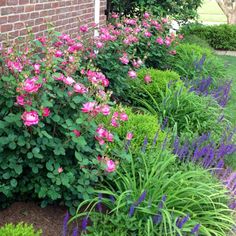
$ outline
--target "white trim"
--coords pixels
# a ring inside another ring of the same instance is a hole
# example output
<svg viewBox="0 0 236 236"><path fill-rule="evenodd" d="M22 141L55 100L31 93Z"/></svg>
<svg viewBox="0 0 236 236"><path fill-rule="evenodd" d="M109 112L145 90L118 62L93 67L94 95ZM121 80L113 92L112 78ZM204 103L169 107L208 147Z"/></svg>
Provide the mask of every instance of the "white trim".
<svg viewBox="0 0 236 236"><path fill-rule="evenodd" d="M100 19L100 0L93 0L95 1L94 4L94 23L98 25L99 27ZM98 30L96 30L95 29L94 34L95 37L99 35Z"/></svg>

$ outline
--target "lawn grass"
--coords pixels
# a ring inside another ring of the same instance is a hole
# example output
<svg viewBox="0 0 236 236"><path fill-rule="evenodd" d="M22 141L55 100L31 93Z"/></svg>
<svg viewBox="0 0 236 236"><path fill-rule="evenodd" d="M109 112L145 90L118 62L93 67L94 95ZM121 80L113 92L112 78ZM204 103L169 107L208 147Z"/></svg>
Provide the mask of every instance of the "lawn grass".
<svg viewBox="0 0 236 236"><path fill-rule="evenodd" d="M226 108L225 109L225 114L229 117L231 122L232 122L232 127L235 128L236 126L236 57L230 56L219 56L220 60L225 64L227 70L226 73L227 78L231 79L232 81L231 99L230 100ZM235 170L236 170L236 153L233 153L235 154L229 156L226 161L227 165L228 165Z"/></svg>

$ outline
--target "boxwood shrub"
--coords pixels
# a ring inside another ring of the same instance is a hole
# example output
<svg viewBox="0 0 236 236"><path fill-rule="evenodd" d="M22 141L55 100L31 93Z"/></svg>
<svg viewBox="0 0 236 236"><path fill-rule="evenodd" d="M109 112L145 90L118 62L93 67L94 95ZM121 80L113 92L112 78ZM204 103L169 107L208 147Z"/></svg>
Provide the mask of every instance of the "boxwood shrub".
<svg viewBox="0 0 236 236"><path fill-rule="evenodd" d="M230 25L226 24L209 26L205 26L198 24L190 24L182 30L185 35L196 35L201 38L207 41L212 48L222 50L236 50L236 25Z"/></svg>

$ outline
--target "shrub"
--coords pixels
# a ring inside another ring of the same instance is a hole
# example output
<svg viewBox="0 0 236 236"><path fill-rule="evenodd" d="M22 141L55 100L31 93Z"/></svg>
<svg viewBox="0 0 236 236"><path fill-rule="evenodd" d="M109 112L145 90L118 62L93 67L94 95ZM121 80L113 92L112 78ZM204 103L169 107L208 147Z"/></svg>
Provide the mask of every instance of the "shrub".
<svg viewBox="0 0 236 236"><path fill-rule="evenodd" d="M149 11L158 16L162 15L166 16L170 16L170 15L175 17L179 20L186 21L189 19L194 19L197 15L197 8L202 4L202 0L198 0L194 1L190 0L185 0L175 1L177 0L166 1L162 0L157 2L154 0L127 0L123 1L119 0L110 0L111 4L111 6L109 3L110 9L108 10L119 12L120 14L129 15L140 15L144 13L145 11Z"/></svg>
<svg viewBox="0 0 236 236"><path fill-rule="evenodd" d="M7 224L0 228L0 235L3 236L40 236L42 235L42 231L41 230L35 231L35 230L32 225L25 224L21 223L16 224L18 225L8 224Z"/></svg>
<svg viewBox="0 0 236 236"><path fill-rule="evenodd" d="M128 119L125 123L121 124L117 127L112 126L110 121L112 120L110 116L98 118L97 120L98 124L103 123L107 128L110 125L109 131L110 130L116 133L120 137L126 137L128 133L132 133L133 135L131 143L131 149L134 151L139 151L140 147L142 147L142 145L145 139L151 146L157 134L158 136L158 143L162 143L165 138L166 134L165 133L161 131L157 116L156 115L152 115L145 113L139 111L133 112L131 108L126 107L125 109L124 107L124 112L128 115ZM111 148L117 146L115 143Z"/></svg>
<svg viewBox="0 0 236 236"><path fill-rule="evenodd" d="M184 164L177 167L175 157L166 151L160 151L151 153L139 154L139 158L133 157L131 163L122 163L118 172L118 176L113 183L108 183L108 187L102 187L97 191L98 197L84 202L79 205L77 215L70 220L72 221L79 217L84 217L82 226L85 234L92 235L118 235L119 232L123 235L194 235L199 233L199 235L207 235L224 236L231 230L234 223L231 210L228 208L227 203L229 199L227 192L219 182L210 175L206 170L192 165ZM92 226L88 227L86 232L86 221L92 220ZM84 213L79 213L80 209L87 206Z"/></svg>
<svg viewBox="0 0 236 236"><path fill-rule="evenodd" d="M188 79L196 79L211 76L215 81L219 78L225 77L224 76L225 69L223 64L213 53L210 49L205 48L192 44L181 44L176 47L176 54L170 60L170 67L179 73L181 77L185 77Z"/></svg>
<svg viewBox="0 0 236 236"><path fill-rule="evenodd" d="M196 35L187 35L189 34L185 35L183 40L182 42L184 43L197 45L203 48L211 49L212 51L212 49L208 42L206 41L208 40L203 39Z"/></svg>
<svg viewBox="0 0 236 236"><path fill-rule="evenodd" d="M218 120L221 116L221 111L220 107L217 103L212 97L208 96L203 97L189 91L183 87L178 87L174 88L170 87L171 88L167 88L165 92L161 93L161 99L157 101L148 91L146 88L143 88L143 93L146 93L147 97L146 99L140 98L135 99L139 104L147 109L151 114L155 114L162 120L168 119L167 126L174 130L180 135L187 132L191 135L207 133L211 131L214 126L214 133L219 137L227 124L227 120L225 118L223 123L219 123Z"/></svg>
<svg viewBox="0 0 236 236"><path fill-rule="evenodd" d="M87 199L93 191L93 186L104 174L108 174L97 160L97 155L103 155L110 143L114 141L113 134L104 128L102 134L97 132L102 130L96 124L94 118L98 113L109 115L110 109L108 105L110 95L104 91L109 82L102 73L86 68L79 75L78 70L82 68L81 63L83 54L81 50L82 42L73 40L67 35L60 35L56 37L42 37L28 43L24 51L19 51L11 48L3 52L4 63L1 70L5 72L0 79L0 185L1 191L0 196L1 202L17 198L33 198L42 199L42 206L56 201L66 205L72 212L80 199Z"/></svg>
<svg viewBox="0 0 236 236"><path fill-rule="evenodd" d="M169 85L172 84L177 84L177 86L182 85L182 80L181 82L180 77L176 72L167 70L168 71L163 71L151 68L144 68L140 70L139 70L137 75L137 79L135 80L129 81L132 86L132 90L130 94L131 100L133 96L141 97L145 96L142 92L144 87L155 99L161 98L160 97L160 92L164 92Z"/></svg>
<svg viewBox="0 0 236 236"><path fill-rule="evenodd" d="M169 34L169 23L154 19L150 16L147 18L143 18L140 20L128 18L125 18L120 21L116 19L114 23L100 29L100 35L95 40L95 49L97 50L97 54L93 61L94 65L102 71L110 81L110 87L113 91L113 95L121 99L125 99L129 86L128 80L136 78L135 71L145 64L148 67L166 68L166 61L175 47L179 38Z"/></svg>
<svg viewBox="0 0 236 236"><path fill-rule="evenodd" d="M209 26L201 25L197 24L190 24L183 28L182 32L186 35L196 35L201 38L207 41L211 47L215 49L226 50L236 50L236 26L234 25L225 24Z"/></svg>

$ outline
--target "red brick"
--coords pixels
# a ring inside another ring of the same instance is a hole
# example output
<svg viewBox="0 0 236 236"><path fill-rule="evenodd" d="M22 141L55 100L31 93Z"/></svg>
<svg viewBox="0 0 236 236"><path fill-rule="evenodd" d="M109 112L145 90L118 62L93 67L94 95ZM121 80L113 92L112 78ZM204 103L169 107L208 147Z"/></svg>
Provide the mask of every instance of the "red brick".
<svg viewBox="0 0 236 236"><path fill-rule="evenodd" d="M23 36L27 34L27 29L24 29L20 31L20 36Z"/></svg>
<svg viewBox="0 0 236 236"><path fill-rule="evenodd" d="M36 11L41 10L42 10L44 5L42 4L37 4L36 6L35 4L35 9Z"/></svg>
<svg viewBox="0 0 236 236"><path fill-rule="evenodd" d="M35 6L33 5L26 5L24 11L27 12L33 12L35 8Z"/></svg>
<svg viewBox="0 0 236 236"><path fill-rule="evenodd" d="M0 6L5 6L7 1L8 0L0 0Z"/></svg>
<svg viewBox="0 0 236 236"><path fill-rule="evenodd" d="M39 12L32 12L30 15L30 19L35 19L39 18L40 15Z"/></svg>
<svg viewBox="0 0 236 236"><path fill-rule="evenodd" d="M15 22L19 21L20 17L19 15L10 15L12 16L8 16L8 22L10 23L11 22Z"/></svg>
<svg viewBox="0 0 236 236"><path fill-rule="evenodd" d="M34 20L30 20L25 22L26 27L30 27L34 26Z"/></svg>
<svg viewBox="0 0 236 236"><path fill-rule="evenodd" d="M3 23L7 23L7 18L8 20L7 16L3 16L5 17L0 17L0 25L5 24Z"/></svg>
<svg viewBox="0 0 236 236"><path fill-rule="evenodd" d="M7 5L18 5L18 0L7 0Z"/></svg>
<svg viewBox="0 0 236 236"><path fill-rule="evenodd" d="M15 31L11 32L7 35L9 35L9 39L13 39L19 36L19 31Z"/></svg>
<svg viewBox="0 0 236 236"><path fill-rule="evenodd" d="M1 33L8 32L12 30L13 28L13 24L6 24L4 25L5 24L1 25Z"/></svg>
<svg viewBox="0 0 236 236"><path fill-rule="evenodd" d="M24 21L30 19L30 14L28 13L24 14L21 14L20 17L20 21Z"/></svg>
<svg viewBox="0 0 236 236"><path fill-rule="evenodd" d="M16 30L21 29L25 27L25 24L22 22L17 22L19 23L15 23L14 26L14 30Z"/></svg>
<svg viewBox="0 0 236 236"><path fill-rule="evenodd" d="M29 4L30 1L28 0L19 0L19 4L23 4L21 5L25 4Z"/></svg>

